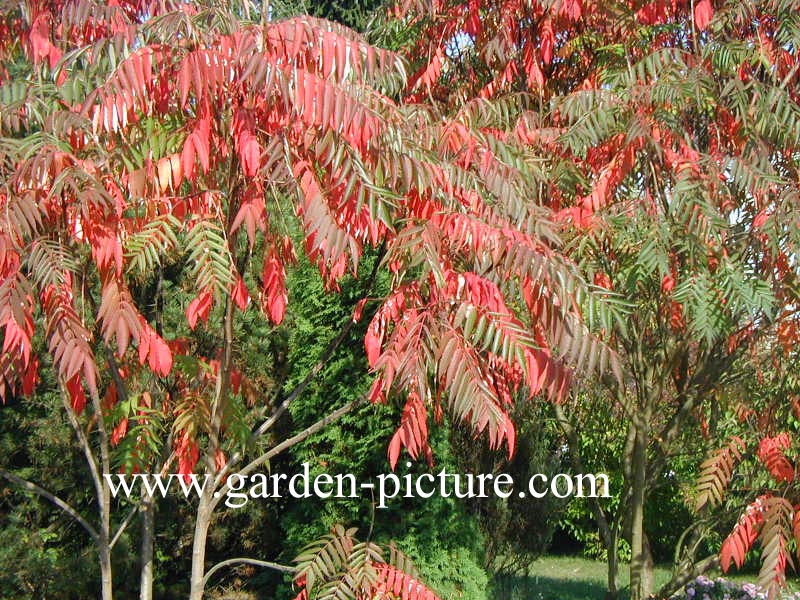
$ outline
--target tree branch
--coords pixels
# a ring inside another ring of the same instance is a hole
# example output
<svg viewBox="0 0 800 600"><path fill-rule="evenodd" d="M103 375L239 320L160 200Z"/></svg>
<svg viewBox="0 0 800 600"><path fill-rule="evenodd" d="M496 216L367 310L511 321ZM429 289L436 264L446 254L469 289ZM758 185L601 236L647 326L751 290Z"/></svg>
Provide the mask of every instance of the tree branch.
<svg viewBox="0 0 800 600"><path fill-rule="evenodd" d="M119 526L116 532L111 540L109 544L109 548L113 548L121 536L124 531L130 523L140 508L139 503L130 509L130 510Z"/></svg>
<svg viewBox="0 0 800 600"><path fill-rule="evenodd" d="M0 467L0 475L15 484L49 501L71 517L85 529L96 543L99 535L93 526L87 521L72 507L67 502L36 484L4 469Z"/></svg>
<svg viewBox="0 0 800 600"><path fill-rule="evenodd" d="M137 504L133 506L120 524L110 543L110 547L112 549L137 512L141 509L144 498L142 498ZM172 451L160 470L160 475L163 477L168 471L176 456L176 452Z"/></svg>
<svg viewBox="0 0 800 600"><path fill-rule="evenodd" d="M118 392L120 400L124 402L128 400L127 388L120 373L118 365L111 349L107 345L105 348L106 357L109 370Z"/></svg>
<svg viewBox="0 0 800 600"><path fill-rule="evenodd" d="M257 438L261 436L269 430L286 411L291 403L304 392L322 370L328 363L333 354L336 350L346 338L354 323L351 318L342 328L340 332L329 344L317 362L311 369L303 380L292 391L283 401L270 417L263 422L253 433L252 437Z"/></svg>
<svg viewBox="0 0 800 600"><path fill-rule="evenodd" d="M363 401L366 397L362 397L350 402L329 414L299 433L287 439L275 446L265 453L253 460L240 470L238 474L243 477L248 475L260 466L284 451L305 440L349 412ZM223 499L230 488L226 482L214 496L211 505L212 511L216 506Z"/></svg>
<svg viewBox="0 0 800 600"><path fill-rule="evenodd" d="M224 404L228 398L228 392L230 385L232 362L234 301L230 298L226 298L223 328L222 354L218 370L216 383L215 396L212 406L212 411L209 436L210 441L206 455L206 461L209 469L212 473L216 470L215 455L220 447L220 432L222 428L222 415L224 411Z"/></svg>
<svg viewBox="0 0 800 600"><path fill-rule="evenodd" d="M96 491L98 502L103 503L103 484L97 464L96 459L91 449L91 446L78 421L75 413L72 407L67 393L64 386L63 381L59 381L59 390L67 415L69 421L75 433L81 448L85 456ZM102 418L102 415L98 415L97 418Z"/></svg>
<svg viewBox="0 0 800 600"><path fill-rule="evenodd" d="M718 566L720 561L719 555L715 554L704 559L696 564L691 568L678 575L674 575L670 580L660 588L656 594L656 598L668 598L689 582L699 576Z"/></svg>
<svg viewBox="0 0 800 600"><path fill-rule="evenodd" d="M356 321L351 318L343 325L341 330L334 339L330 341L320 357L304 378L286 397L272 414L251 433L250 441L256 440L266 433L288 409L292 402L300 396L316 378L328 363L334 353L346 339ZM365 284L365 290L368 294L377 279L380 264L386 251L386 243L384 242L379 249L371 272ZM228 460L226 464L217 474L214 482L215 488L242 458L242 453L237 451Z"/></svg>
<svg viewBox="0 0 800 600"><path fill-rule="evenodd" d="M103 473L111 473L110 463L109 440L107 431L105 426L104 417L102 410L102 404L99 395L96 390L90 390L90 396L96 417L97 429L99 436L101 464Z"/></svg>
<svg viewBox="0 0 800 600"><path fill-rule="evenodd" d="M293 567L272 562L244 557L239 557L222 561L210 568L204 577L203 582L205 588L211 576L219 570L228 566L238 564L247 564L271 569L287 573L294 573L296 569Z"/></svg>
<svg viewBox="0 0 800 600"><path fill-rule="evenodd" d="M274 413L254 431L253 438L259 437L272 427L277 420L283 415L293 401L302 394L326 365L336 350L346 338L355 323L351 317L343 326L339 334L329 344L323 352L319 359L306 376L284 400ZM385 241L378 251L372 271L366 282L365 289L367 293L371 290L377 277L379 266L385 253Z"/></svg>

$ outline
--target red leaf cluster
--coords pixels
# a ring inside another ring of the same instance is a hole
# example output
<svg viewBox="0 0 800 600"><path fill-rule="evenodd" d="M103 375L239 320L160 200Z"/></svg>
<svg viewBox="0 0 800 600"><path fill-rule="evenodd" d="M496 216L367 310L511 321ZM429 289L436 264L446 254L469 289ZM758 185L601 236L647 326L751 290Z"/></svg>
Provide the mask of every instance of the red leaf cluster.
<svg viewBox="0 0 800 600"><path fill-rule="evenodd" d="M760 528L763 522L763 513L766 496L761 496L747 507L731 533L724 541L721 548L720 559L723 572L728 572L732 561L739 569L743 565L747 553L757 539Z"/></svg>
<svg viewBox="0 0 800 600"><path fill-rule="evenodd" d="M393 436L388 447L388 456L391 468L395 469L402 446L407 449L412 459L416 459L420 453L423 453L431 465L433 459L432 452L428 442L427 413L425 406L415 394L411 392L404 406L400 426Z"/></svg>
<svg viewBox="0 0 800 600"><path fill-rule="evenodd" d="M207 323L213 303L213 291L209 289L205 289L192 300L187 307L186 312L187 320L191 329L196 327L198 320Z"/></svg>
<svg viewBox="0 0 800 600"><path fill-rule="evenodd" d="M170 373L173 363L172 353L168 345L145 320L141 318L142 329L140 334L138 351L140 364L144 364L146 360L152 372L165 378Z"/></svg>
<svg viewBox="0 0 800 600"><path fill-rule="evenodd" d="M774 437L766 437L761 440L758 447L757 455L759 459L767 468L775 480L779 482L791 482L795 476L794 469L784 453L790 446L790 438L788 433L784 432Z"/></svg>
<svg viewBox="0 0 800 600"><path fill-rule="evenodd" d="M265 256L262 272L262 291L260 299L262 312L267 315L274 324L278 325L283 321L288 300L288 295L285 286L285 279L286 275L284 264L275 253Z"/></svg>
<svg viewBox="0 0 800 600"><path fill-rule="evenodd" d="M188 433L184 432L176 441L175 446L175 451L178 457L179 462L178 469L178 473L184 477L184 481L189 482L195 466L199 459L199 448L196 442L190 437Z"/></svg>

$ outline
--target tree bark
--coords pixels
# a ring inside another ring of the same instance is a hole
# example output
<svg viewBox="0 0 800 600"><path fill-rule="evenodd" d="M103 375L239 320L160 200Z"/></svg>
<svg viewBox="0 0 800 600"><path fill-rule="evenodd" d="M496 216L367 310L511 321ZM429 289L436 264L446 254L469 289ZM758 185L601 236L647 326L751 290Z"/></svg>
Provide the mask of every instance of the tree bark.
<svg viewBox="0 0 800 600"><path fill-rule="evenodd" d="M193 539L192 562L190 586L190 600L202 600L204 592L205 580L205 555L208 532L213 512L213 486L205 486L198 505Z"/></svg>
<svg viewBox="0 0 800 600"><path fill-rule="evenodd" d="M644 507L646 495L647 475L647 452L648 440L646 419L642 419L640 415L636 415L632 424L635 429L635 438L631 460L631 469L632 473L630 514L631 532L630 595L631 600L645 600L653 594L653 569L652 558L644 529Z"/></svg>
<svg viewBox="0 0 800 600"><path fill-rule="evenodd" d="M104 478L99 491L100 509L99 553L102 585L102 600L113 600L113 584L111 554L111 497L110 490ZM103 420L103 416L100 399L97 393L91 393L92 402L96 416L102 469L102 474L110 473L110 464L108 438Z"/></svg>
<svg viewBox="0 0 800 600"><path fill-rule="evenodd" d="M700 575L702 575L709 571L718 567L721 559L717 553L698 562L691 567L678 574L673 574L671 580L662 586L657 592L656 597L665 600L671 597L688 583Z"/></svg>
<svg viewBox="0 0 800 600"><path fill-rule="evenodd" d="M0 476L19 486L27 491L31 492L47 500L57 507L83 527L96 545L99 536L95 528L64 500L36 484L12 473L0 467Z"/></svg>
<svg viewBox="0 0 800 600"><path fill-rule="evenodd" d="M192 562L190 585L190 600L202 600L206 581L205 564L205 556L208 533L215 507L225 496L228 490L227 484L223 484L218 489L213 480L209 479L200 497L196 515L195 528L193 539ZM245 477L265 462L289 448L301 442L347 413L358 405L359 401L353 401L338 409L301 432L279 444L244 467L238 472L241 476Z"/></svg>
<svg viewBox="0 0 800 600"><path fill-rule="evenodd" d="M610 532L610 539L607 545L607 590L605 596L606 600L616 600L618 596L617 580L619 571L618 552L618 532L615 530Z"/></svg>
<svg viewBox="0 0 800 600"><path fill-rule="evenodd" d="M101 594L102 600L113 600L113 579L112 575L110 521L111 501L110 490L103 478L103 474L110 472L110 463L108 449L108 439L105 429L100 399L95 390L91 395L92 404L95 416L100 448L100 457L101 461L99 467L90 443L79 422L70 401L65 382L61 379L59 387L61 397L67 416L86 459L94 485L98 506L98 521L97 536L95 540L98 551L98 558L101 575Z"/></svg>
<svg viewBox="0 0 800 600"><path fill-rule="evenodd" d="M238 557L222 561L210 568L204 577L204 585L207 583L213 574L220 570L233 565L246 564L276 570L280 572L294 574L296 571L295 567L284 565L278 563L245 557Z"/></svg>
<svg viewBox="0 0 800 600"><path fill-rule="evenodd" d="M111 552L107 532L101 532L100 542L98 549L101 574L102 600L113 600L113 582L111 558Z"/></svg>
<svg viewBox="0 0 800 600"><path fill-rule="evenodd" d="M140 600L152 600L153 594L153 564L154 542L155 508L155 504L152 497L145 497L142 501L141 509L142 523L142 534L140 553L141 566L140 569Z"/></svg>

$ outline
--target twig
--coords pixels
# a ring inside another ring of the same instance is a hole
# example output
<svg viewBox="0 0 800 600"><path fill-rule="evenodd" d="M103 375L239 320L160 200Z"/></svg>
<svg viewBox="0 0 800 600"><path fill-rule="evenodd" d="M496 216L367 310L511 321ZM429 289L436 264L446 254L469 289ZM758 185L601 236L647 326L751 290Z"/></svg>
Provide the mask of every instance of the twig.
<svg viewBox="0 0 800 600"><path fill-rule="evenodd" d="M204 577L203 582L205 588L211 576L219 570L228 566L236 564L247 564L271 569L287 573L294 573L296 568L289 566L262 560L242 557L224 560L218 563L209 569Z"/></svg>
<svg viewBox="0 0 800 600"><path fill-rule="evenodd" d="M87 531L94 541L98 540L99 536L95 528L87 521L70 505L67 502L36 484L4 469L0 468L0 475L15 484L49 501L71 517L83 527Z"/></svg>
<svg viewBox="0 0 800 600"><path fill-rule="evenodd" d="M285 440L272 448L267 452L254 459L237 473L242 477L246 476L263 464L284 451L303 441L349 412L366 398L362 397L358 399L350 402L329 414L299 433ZM211 504L212 511L230 489L226 482L214 496Z"/></svg>

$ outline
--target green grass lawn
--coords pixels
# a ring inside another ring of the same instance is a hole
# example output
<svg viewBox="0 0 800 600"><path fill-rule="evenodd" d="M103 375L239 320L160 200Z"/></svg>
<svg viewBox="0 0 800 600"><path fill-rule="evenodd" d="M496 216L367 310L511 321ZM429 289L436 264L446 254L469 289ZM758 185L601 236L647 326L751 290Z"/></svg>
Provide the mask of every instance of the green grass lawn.
<svg viewBox="0 0 800 600"><path fill-rule="evenodd" d="M526 577L509 575L498 578L493 586L491 597L495 600L603 600L606 588L606 567L605 563L579 557L547 556L535 560L531 565L530 576ZM627 565L621 565L619 580L619 586L623 591L621 598L627 598L628 574ZM670 573L668 568L657 567L655 571L656 588L669 581ZM752 574L725 576L741 583L756 581L757 576ZM790 588L798 590L797 580L790 581ZM720 573L711 573L708 577L715 578Z"/></svg>
<svg viewBox="0 0 800 600"><path fill-rule="evenodd" d="M595 600L603 598L606 590L606 563L578 557L548 556L537 559L531 566L530 576L503 576L496 581L492 597L497 600ZM656 568L656 586L669 580L669 573L666 569ZM628 570L622 566L619 584L621 588L628 587Z"/></svg>

